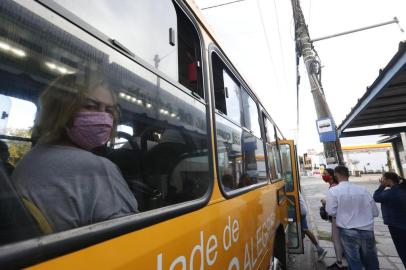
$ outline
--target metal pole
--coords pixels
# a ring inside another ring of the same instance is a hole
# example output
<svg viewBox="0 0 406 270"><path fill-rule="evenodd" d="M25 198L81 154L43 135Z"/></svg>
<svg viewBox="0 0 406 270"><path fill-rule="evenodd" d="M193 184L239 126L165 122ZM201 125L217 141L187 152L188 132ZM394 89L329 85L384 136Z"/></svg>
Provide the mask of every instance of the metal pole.
<svg viewBox="0 0 406 270"><path fill-rule="evenodd" d="M311 42L314 42L331 38L349 34L366 30L383 26L396 23L400 27L398 18L394 16L393 20L386 22L381 23L356 29L339 33L318 38L311 40ZM399 29L403 32L404 30L401 28Z"/></svg>
<svg viewBox="0 0 406 270"><path fill-rule="evenodd" d="M291 0L295 27L295 32L296 48L298 55L303 57L304 64L305 64L310 85L317 116L318 119L327 118L333 119L331 112L325 98L320 76L321 66L318 56L312 44L302 11L300 7L299 0ZM336 163L343 164L344 160L339 139L336 133L337 141L327 142L323 142L324 150L324 154L326 158L326 163L331 164Z"/></svg>

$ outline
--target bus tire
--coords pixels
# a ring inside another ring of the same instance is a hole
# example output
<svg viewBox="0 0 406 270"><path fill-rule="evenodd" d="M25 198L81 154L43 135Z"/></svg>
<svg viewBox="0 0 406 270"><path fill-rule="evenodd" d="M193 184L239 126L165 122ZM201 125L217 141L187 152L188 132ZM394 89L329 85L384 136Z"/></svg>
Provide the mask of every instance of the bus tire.
<svg viewBox="0 0 406 270"><path fill-rule="evenodd" d="M283 227L279 227L276 234L274 241L273 248L273 252L271 260L269 269L272 270L286 270L287 268L287 260L286 245L285 236L284 232Z"/></svg>

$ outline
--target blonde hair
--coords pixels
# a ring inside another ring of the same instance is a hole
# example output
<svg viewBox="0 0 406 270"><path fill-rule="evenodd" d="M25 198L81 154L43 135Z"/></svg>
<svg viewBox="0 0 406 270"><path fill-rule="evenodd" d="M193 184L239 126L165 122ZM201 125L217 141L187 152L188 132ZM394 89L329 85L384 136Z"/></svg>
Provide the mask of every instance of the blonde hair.
<svg viewBox="0 0 406 270"><path fill-rule="evenodd" d="M87 97L90 92L99 86L103 86L110 90L115 104L117 103L117 99L109 84L105 78L95 73L85 74L87 75L70 74L61 76L54 80L44 91L39 98L39 110L33 132L33 139L39 139L45 143L55 143L65 139L65 129L72 126L75 115L81 108ZM116 108L113 113L114 124L110 139L114 139L118 118L118 112Z"/></svg>

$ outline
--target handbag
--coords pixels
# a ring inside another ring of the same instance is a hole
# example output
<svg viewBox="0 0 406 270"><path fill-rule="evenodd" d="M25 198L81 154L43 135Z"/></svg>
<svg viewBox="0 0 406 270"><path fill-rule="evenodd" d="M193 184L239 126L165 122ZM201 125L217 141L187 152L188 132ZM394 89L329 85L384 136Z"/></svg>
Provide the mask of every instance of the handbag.
<svg viewBox="0 0 406 270"><path fill-rule="evenodd" d="M324 205L320 207L319 211L321 219L325 220L329 220L329 216L326 210Z"/></svg>

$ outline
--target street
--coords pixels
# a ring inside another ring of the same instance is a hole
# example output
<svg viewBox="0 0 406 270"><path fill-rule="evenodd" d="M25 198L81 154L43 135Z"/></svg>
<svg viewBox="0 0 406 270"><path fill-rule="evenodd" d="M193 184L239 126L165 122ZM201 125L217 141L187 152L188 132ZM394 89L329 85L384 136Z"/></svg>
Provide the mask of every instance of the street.
<svg viewBox="0 0 406 270"><path fill-rule="evenodd" d="M311 228L318 237L320 241L320 245L328 251L326 257L323 262L317 264L317 269L325 269L325 266L332 265L335 261L335 255L333 245L331 241L331 224L321 219L319 214L320 200L325 197L325 194L328 189L328 185L319 177L301 177L301 183L302 191L307 203L309 210L309 215L308 219L311 225ZM375 219L375 235L377 244L378 254L380 265L380 269L405 269L397 253L388 230L387 226L383 224L381 212L379 217ZM378 186L378 180L381 175L367 175L360 177L354 177L350 178L351 182L358 184L364 187L372 194ZM305 246L310 247L309 242ZM380 211L380 204L377 205Z"/></svg>

